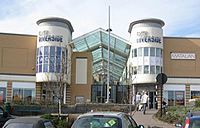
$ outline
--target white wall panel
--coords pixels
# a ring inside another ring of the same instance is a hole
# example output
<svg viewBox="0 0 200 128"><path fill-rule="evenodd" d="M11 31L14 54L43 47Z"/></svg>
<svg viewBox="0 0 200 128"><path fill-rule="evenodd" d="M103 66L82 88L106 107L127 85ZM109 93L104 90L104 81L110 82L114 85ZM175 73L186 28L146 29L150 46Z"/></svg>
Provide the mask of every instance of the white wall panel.
<svg viewBox="0 0 200 128"><path fill-rule="evenodd" d="M77 58L76 61L76 84L87 84L87 59L85 58Z"/></svg>
<svg viewBox="0 0 200 128"><path fill-rule="evenodd" d="M167 91L165 90L172 91L176 91L174 90L179 91L185 91L185 85L181 84L175 84L169 85L171 84L165 84L163 87L164 90Z"/></svg>
<svg viewBox="0 0 200 128"><path fill-rule="evenodd" d="M7 82L1 82L0 80L0 87L5 87L6 89L7 85Z"/></svg>
<svg viewBox="0 0 200 128"><path fill-rule="evenodd" d="M13 82L12 85L13 88L26 88L35 89L36 87L36 83L24 82Z"/></svg>

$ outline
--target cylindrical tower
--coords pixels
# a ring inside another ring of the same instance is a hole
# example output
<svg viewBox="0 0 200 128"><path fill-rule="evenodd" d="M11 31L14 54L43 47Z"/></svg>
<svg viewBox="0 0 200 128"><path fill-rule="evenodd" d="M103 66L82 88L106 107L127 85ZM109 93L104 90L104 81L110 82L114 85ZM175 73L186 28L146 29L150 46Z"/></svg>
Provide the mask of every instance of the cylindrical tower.
<svg viewBox="0 0 200 128"><path fill-rule="evenodd" d="M62 76L62 81L67 81L67 76L68 54L70 54L71 55L68 44L71 42L72 38L72 32L74 31L72 26L70 22L67 20L62 18L52 17L51 18L47 18L41 19L37 21L39 28L37 39L37 49L36 60L37 58L36 67L36 82L54 82L59 81Z"/></svg>
<svg viewBox="0 0 200 128"><path fill-rule="evenodd" d="M161 72L163 65L163 32L162 27L164 26L164 22L162 20L156 19L142 19L144 20L140 20L132 22L129 27L129 33L131 34L130 41L132 45L131 50L130 62L132 69L132 84L153 83L157 82L156 81L156 75Z"/></svg>

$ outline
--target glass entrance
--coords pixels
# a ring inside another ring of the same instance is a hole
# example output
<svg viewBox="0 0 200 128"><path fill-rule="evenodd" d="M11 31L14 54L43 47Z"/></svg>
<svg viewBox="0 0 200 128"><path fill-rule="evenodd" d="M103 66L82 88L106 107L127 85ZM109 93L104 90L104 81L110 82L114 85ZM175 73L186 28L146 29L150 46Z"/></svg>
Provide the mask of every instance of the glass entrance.
<svg viewBox="0 0 200 128"><path fill-rule="evenodd" d="M156 92L154 91L150 91L152 92L149 92L148 96L149 94L149 109L157 109L157 101Z"/></svg>

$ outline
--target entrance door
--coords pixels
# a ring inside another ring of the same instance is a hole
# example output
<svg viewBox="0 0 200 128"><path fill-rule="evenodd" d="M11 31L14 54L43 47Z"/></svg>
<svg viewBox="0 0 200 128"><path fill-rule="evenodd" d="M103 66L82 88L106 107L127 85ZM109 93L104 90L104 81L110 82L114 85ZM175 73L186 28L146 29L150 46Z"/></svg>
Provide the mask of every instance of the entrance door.
<svg viewBox="0 0 200 128"><path fill-rule="evenodd" d="M156 92L154 91L150 92L149 93L149 109L157 109L157 103L156 96Z"/></svg>

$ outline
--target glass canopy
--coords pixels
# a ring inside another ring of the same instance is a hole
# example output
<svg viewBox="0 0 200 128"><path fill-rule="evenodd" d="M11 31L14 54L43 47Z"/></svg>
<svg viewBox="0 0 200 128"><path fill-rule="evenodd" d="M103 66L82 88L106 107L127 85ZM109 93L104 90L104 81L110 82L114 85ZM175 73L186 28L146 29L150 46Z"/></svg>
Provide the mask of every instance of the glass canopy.
<svg viewBox="0 0 200 128"><path fill-rule="evenodd" d="M100 80L100 76L104 76L104 82L106 82L107 67L108 57L108 44L109 36L107 31L102 29L102 27L91 32L79 37L74 39L72 42L74 43L74 47L73 51L76 52L91 52L93 57L93 74L94 78L99 78L99 79L94 79L98 82ZM110 79L112 82L119 81L126 66L127 61L129 56L131 45L126 40L111 33L110 36Z"/></svg>

